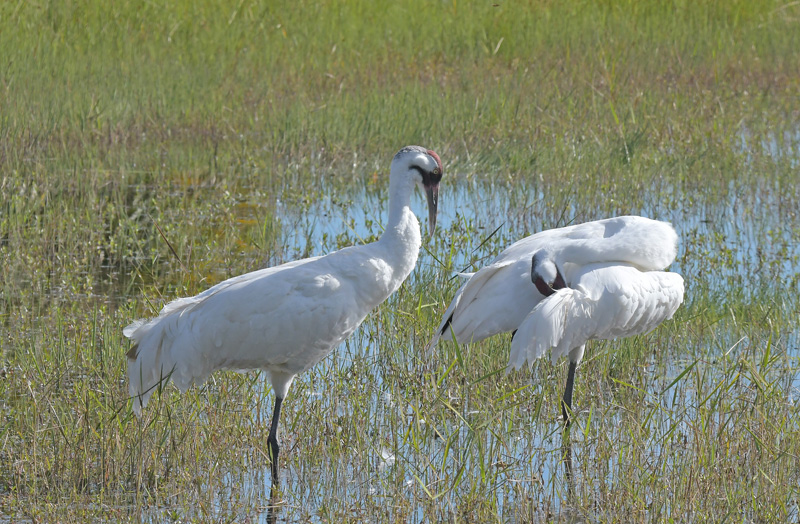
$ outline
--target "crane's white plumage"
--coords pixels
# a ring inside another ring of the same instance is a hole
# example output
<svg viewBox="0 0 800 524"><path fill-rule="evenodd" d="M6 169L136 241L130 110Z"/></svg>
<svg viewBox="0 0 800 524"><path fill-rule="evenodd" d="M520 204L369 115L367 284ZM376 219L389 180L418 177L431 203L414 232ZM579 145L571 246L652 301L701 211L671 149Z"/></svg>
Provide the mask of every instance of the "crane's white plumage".
<svg viewBox="0 0 800 524"><path fill-rule="evenodd" d="M660 271L673 262L677 253L677 235L670 224L635 216L623 216L540 232L514 243L489 264L467 278L448 307L428 348L433 348L440 338L455 338L458 343L474 342L502 332L514 332L508 369L521 367L527 360L530 364L551 348L554 362L561 356L569 356L570 366L563 402L564 419L569 423L575 369L582 359L586 342L591 339L610 339L648 332L673 315L683 300L683 279L677 274Z"/></svg>
<svg viewBox="0 0 800 524"><path fill-rule="evenodd" d="M123 334L134 341L129 360L129 388L133 399L135 413L140 414L158 384L170 378L184 392L194 383L202 384L212 372L219 369L237 369L266 368L277 395L285 396L293 376L304 369L297 370L298 361L287 354L297 346L288 343L294 334L281 329L288 322L301 336L309 332L298 328L308 318L293 315L294 310L281 308L284 299L290 295L298 306L300 299L311 303L319 274L299 272L299 268L321 259L317 257L287 263L238 276L222 282L193 297L177 299L167 304L155 319L139 320L124 328ZM276 336L280 338L278 344L266 343ZM276 278L277 273L290 277L286 280ZM321 285L319 291L323 293L331 289ZM323 264L317 264L316 271L324 271ZM290 367L297 371L286 376ZM280 342L287 350L280 352ZM265 345L273 351L263 351ZM304 280L311 285L303 286Z"/></svg>
<svg viewBox="0 0 800 524"><path fill-rule="evenodd" d="M516 242L505 250L490 264L471 275L465 275L468 279L458 290L443 316L442 321L429 346L433 347L442 336L447 341L454 335L459 343L476 342L497 334L516 330L528 314L544 297L530 282L532 254L547 247L555 256L556 260L568 283L585 265L596 263L618 263L631 266L643 271L661 270L673 262L677 253L677 235L670 224L637 216L622 216L539 232Z"/></svg>
<svg viewBox="0 0 800 524"><path fill-rule="evenodd" d="M236 370L261 369L266 372L276 394L276 404L270 438L273 454L273 480L277 482L277 441L275 436L281 401L286 395L294 377L317 363L354 331L370 311L387 299L402 283L414 268L421 244L419 222L409 206L411 194L420 185L428 196L430 233L435 227L439 182L443 174L440 159L434 152L418 146L409 146L399 151L393 159L390 174L389 214L385 232L377 242L343 249L324 256L295 261L231 278L193 297L178 299L165 306L156 319L135 321L122 332L134 342L129 353L129 386L137 415L158 385L170 379L184 392L192 383L203 383L212 372L223 369Z"/></svg>
<svg viewBox="0 0 800 524"><path fill-rule="evenodd" d="M520 325L512 341L509 366L518 369L527 361L530 365L550 348L553 362L562 356L569 356L571 361L578 363L583 355L584 344L591 339L612 339L647 333L672 316L683 301L684 287L682 278L679 274L660 271L643 272L631 266L607 263L585 265L566 287L558 290L538 303Z"/></svg>

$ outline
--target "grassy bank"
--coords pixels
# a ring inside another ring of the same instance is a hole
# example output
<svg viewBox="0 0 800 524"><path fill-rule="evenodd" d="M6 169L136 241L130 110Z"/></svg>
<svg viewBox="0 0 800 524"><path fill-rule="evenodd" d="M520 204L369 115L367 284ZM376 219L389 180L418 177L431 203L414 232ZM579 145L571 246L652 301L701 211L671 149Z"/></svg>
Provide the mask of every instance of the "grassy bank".
<svg viewBox="0 0 800 524"><path fill-rule="evenodd" d="M195 293L229 276L377 236L385 217L388 162L399 147L416 142L437 150L445 163L439 232L427 242L413 277L342 348L296 382L283 408L284 517L289 521L516 521L559 520L797 521L800 454L798 319L800 117L796 101L800 86L800 6L778 2L409 3L388 6L366 2L297 3L281 9L245 1L219 3L53 2L0 5L0 376L0 516L9 521L266 521L269 483L265 443L273 397L259 375L217 374L209 384L180 397L170 386L137 421L126 397L123 327L178 296ZM574 484L564 476L561 435L556 418L566 366L540 362L528 373L503 374L509 340L503 337L466 347L442 344L428 361L421 351L457 285L454 272L478 266L516 238L543 229L628 212L673 221L682 239L677 269L687 281L687 301L674 320L648 336L591 345L576 385L577 426L571 432Z"/></svg>

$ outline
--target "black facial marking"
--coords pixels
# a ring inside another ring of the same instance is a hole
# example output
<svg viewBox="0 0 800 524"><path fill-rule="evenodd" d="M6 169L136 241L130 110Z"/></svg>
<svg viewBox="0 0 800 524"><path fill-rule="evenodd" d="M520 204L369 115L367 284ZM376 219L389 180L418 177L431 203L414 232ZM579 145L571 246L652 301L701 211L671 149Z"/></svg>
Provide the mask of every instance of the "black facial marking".
<svg viewBox="0 0 800 524"><path fill-rule="evenodd" d="M547 297L559 290L567 287L564 279L557 265L556 267L556 276L551 286L537 273L535 268L538 264L538 260L542 255L539 251L533 255L531 263L531 280L538 290L543 296Z"/></svg>
<svg viewBox="0 0 800 524"><path fill-rule="evenodd" d="M537 277L532 280L535 285L537 289L543 296L548 297L556 292L555 290L546 283L543 278L537 275Z"/></svg>
<svg viewBox="0 0 800 524"><path fill-rule="evenodd" d="M555 290L559 290L567 287L562 275L559 270L557 266L556 268L556 277L553 283L553 289Z"/></svg>
<svg viewBox="0 0 800 524"><path fill-rule="evenodd" d="M440 181L442 177L442 173L438 167L431 171L428 171L417 165L413 165L410 167L420 173L424 186L429 187L427 186L437 185Z"/></svg>
<svg viewBox="0 0 800 524"><path fill-rule="evenodd" d="M538 259L542 256L540 252L536 252L532 257L531 262L531 280L535 285L537 278L541 280L536 271L536 267L538 264Z"/></svg>
<svg viewBox="0 0 800 524"><path fill-rule="evenodd" d="M437 167L428 173L428 180L423 174L423 182L426 186L429 185L436 185L440 183L443 174L440 168Z"/></svg>

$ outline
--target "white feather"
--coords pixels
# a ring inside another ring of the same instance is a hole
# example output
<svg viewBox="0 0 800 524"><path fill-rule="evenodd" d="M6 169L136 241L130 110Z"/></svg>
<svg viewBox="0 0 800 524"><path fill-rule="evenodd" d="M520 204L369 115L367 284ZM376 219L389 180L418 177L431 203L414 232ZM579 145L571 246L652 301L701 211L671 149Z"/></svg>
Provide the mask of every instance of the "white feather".
<svg viewBox="0 0 800 524"><path fill-rule="evenodd" d="M553 361L581 347L590 339L612 339L647 333L672 316L683 301L684 285L682 277L678 274L659 271L641 271L634 267L615 264L594 264L585 267L575 276L570 288L562 289L541 301L527 316L520 326L512 341L509 368L519 369L526 361L531 364L551 348ZM580 362L581 351L579 356L570 359L576 364Z"/></svg>
<svg viewBox="0 0 800 524"><path fill-rule="evenodd" d="M480 269L460 287L442 317L442 321L428 346L430 351L442 337L448 341L454 332L457 342L464 343L475 342L497 334L516 330L535 306L544 298L530 283L532 254L545 248L556 255L556 261L568 282L586 266L595 263L617 263L631 266L643 271L662 270L673 262L677 253L677 235L670 224L637 216L622 216L539 232L520 240L508 247L490 264Z"/></svg>
<svg viewBox="0 0 800 524"><path fill-rule="evenodd" d="M390 175L390 208L386 231L378 242L346 248L324 256L295 261L231 278L193 297L170 301L153 320L137 320L122 331L135 342L129 354L129 385L137 415L156 389L170 379L183 391L193 384L203 383L215 370L235 370L260 369L265 370L278 398L285 396L295 376L317 363L354 331L370 311L396 291L415 266L421 244L419 222L409 207L411 194L423 181L420 170L442 172L438 157L422 147L412 146L400 150L392 163ZM430 215L435 219L434 204Z"/></svg>

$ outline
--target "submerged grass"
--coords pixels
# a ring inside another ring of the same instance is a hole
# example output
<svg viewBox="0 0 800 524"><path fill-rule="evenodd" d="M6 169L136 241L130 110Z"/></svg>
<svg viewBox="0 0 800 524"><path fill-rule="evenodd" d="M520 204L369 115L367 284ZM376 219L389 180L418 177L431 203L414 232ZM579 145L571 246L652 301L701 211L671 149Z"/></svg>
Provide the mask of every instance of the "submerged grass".
<svg viewBox="0 0 800 524"><path fill-rule="evenodd" d="M155 397L141 421L132 416L126 390L123 327L133 319L154 314L165 302L249 270L380 236L386 209L386 170L393 151L410 142L435 148L445 161L440 230L427 242L413 277L341 348L294 383L282 418L284 505L276 516L289 521L724 521L797 522L800 457L798 314L800 128L797 108L800 8L792 2L691 2L441 3L299 2L289 9L249 2L74 2L0 4L0 191L0 517L10 521L266 521L270 516L266 438L273 397L259 374L216 374L207 385L180 396L171 386ZM577 422L571 433L572 480L566 476L558 404L566 374L563 363L537 362L529 373L505 374L507 336L464 347L444 342L429 360L422 350L458 283L455 272L478 268L506 245L529 232L629 212L673 221L683 241L675 267L687 280L687 301L673 320L647 336L590 345L576 383Z"/></svg>

